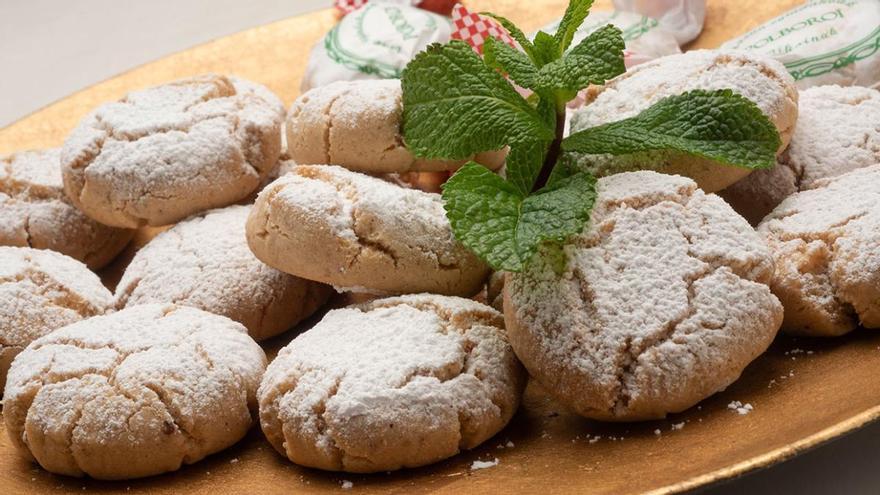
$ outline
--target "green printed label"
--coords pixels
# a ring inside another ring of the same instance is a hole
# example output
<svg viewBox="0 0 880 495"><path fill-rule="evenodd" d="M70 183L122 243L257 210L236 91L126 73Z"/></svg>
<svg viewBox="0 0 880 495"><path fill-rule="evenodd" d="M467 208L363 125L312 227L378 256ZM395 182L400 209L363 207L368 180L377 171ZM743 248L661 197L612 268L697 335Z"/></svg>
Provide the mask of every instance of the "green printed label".
<svg viewBox="0 0 880 495"><path fill-rule="evenodd" d="M880 3L875 0L813 0L742 36L725 44L724 48L739 49L767 54L783 62L795 79L800 80L821 76L876 55L880 47L880 27L877 22L880 17Z"/></svg>
<svg viewBox="0 0 880 495"><path fill-rule="evenodd" d="M377 2L368 4L359 12L348 15L325 36L324 47L329 58L348 69L384 78L399 78L402 70L409 58L413 55L424 45L436 38L441 22L445 22L449 32L452 24L444 18L419 9L409 9L405 11L399 6Z"/></svg>

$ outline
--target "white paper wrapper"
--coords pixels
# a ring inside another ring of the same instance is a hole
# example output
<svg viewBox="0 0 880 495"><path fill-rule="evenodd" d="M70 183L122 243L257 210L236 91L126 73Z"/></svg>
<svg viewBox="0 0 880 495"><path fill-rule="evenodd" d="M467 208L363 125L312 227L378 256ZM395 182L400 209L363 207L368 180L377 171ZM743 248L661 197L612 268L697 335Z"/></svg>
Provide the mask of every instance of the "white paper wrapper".
<svg viewBox="0 0 880 495"><path fill-rule="evenodd" d="M706 0L614 0L613 3L616 10L640 14L658 20L660 26L675 37L680 46L693 40L701 33L705 18Z"/></svg>
<svg viewBox="0 0 880 495"><path fill-rule="evenodd" d="M413 57L431 43L445 43L451 39L452 27L450 20L446 17L394 1L372 0L364 6L345 16L312 50L301 86L303 92L312 88L343 80L378 79L399 78L402 70Z"/></svg>
<svg viewBox="0 0 880 495"><path fill-rule="evenodd" d="M799 88L830 84L880 87L880 0L810 0L804 4L776 18L748 33L724 44L724 48L751 51L771 56L782 62L794 77Z"/></svg>

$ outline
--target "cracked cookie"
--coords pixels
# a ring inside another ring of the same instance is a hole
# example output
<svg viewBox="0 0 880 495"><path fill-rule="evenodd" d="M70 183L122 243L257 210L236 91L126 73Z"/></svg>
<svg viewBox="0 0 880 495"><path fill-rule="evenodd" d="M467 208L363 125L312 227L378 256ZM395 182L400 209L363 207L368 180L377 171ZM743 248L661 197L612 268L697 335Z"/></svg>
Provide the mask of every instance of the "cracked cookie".
<svg viewBox="0 0 880 495"><path fill-rule="evenodd" d="M55 149L24 151L0 158L0 245L48 249L62 253L83 262L91 269L99 269L114 259L125 247L134 235L134 230L109 227L90 218L74 207L64 193L60 164L60 149Z"/></svg>
<svg viewBox="0 0 880 495"><path fill-rule="evenodd" d="M146 303L171 303L193 307L224 316L243 324L252 338L258 341L271 337L287 330L309 316L327 300L332 291L329 286L292 276L265 265L254 256L248 247L245 235L245 226L251 207L238 205L209 211L190 218L161 233L140 250L125 270L116 291L117 307L121 308Z"/></svg>
<svg viewBox="0 0 880 495"><path fill-rule="evenodd" d="M776 261L775 275L771 288L786 308L782 329L790 334L817 336L837 336L853 330L860 324L867 328L880 328L880 206L880 163L831 178L817 180L811 184L812 189L791 195L771 212L758 227L758 231L766 237Z"/></svg>
<svg viewBox="0 0 880 495"><path fill-rule="evenodd" d="M414 171L446 171L458 169L468 160L448 161L415 158L405 146L401 132L402 110L402 92L399 79L389 80L364 80L334 83L313 89L300 96L289 110L286 129L288 151L292 159L300 164L331 164L366 173L400 173ZM504 150L476 154L474 160L493 170L502 167L506 154Z"/></svg>
<svg viewBox="0 0 880 495"><path fill-rule="evenodd" d="M768 170L757 170L719 194L753 224L757 224L775 207L791 194L811 188L816 181L880 163L880 91L863 87L820 86L811 88L800 92L798 121L789 146L779 158L778 166Z"/></svg>
<svg viewBox="0 0 880 495"><path fill-rule="evenodd" d="M232 77L204 75L130 93L119 101L102 105L82 120L66 141L60 155L65 191L72 202L89 216L107 225L132 228L148 225L166 225L203 210L235 203L251 194L275 166L280 153L284 109L279 99L266 88L258 84Z"/></svg>
<svg viewBox="0 0 880 495"><path fill-rule="evenodd" d="M263 351L246 333L246 328L230 319L192 308L169 305L142 305L75 323L32 342L13 362L6 387L3 414L9 438L23 456L36 461L49 472L73 476L87 475L99 479L130 479L172 471L233 445L246 434L256 415L256 392L267 362Z"/></svg>
<svg viewBox="0 0 880 495"><path fill-rule="evenodd" d="M489 307L467 299L423 294L375 300L369 303L331 311L314 327L283 348L268 368L259 389L260 418L263 431L276 450L297 464L326 470L356 472L378 472L430 464L457 454L460 450L474 448L501 430L516 411L527 379L506 338L501 314Z"/></svg>
<svg viewBox="0 0 880 495"><path fill-rule="evenodd" d="M613 175L598 181L598 195L589 225L564 248L564 267L558 267L558 257L542 249L523 272L507 275L504 291L505 320L511 344L526 368L551 394L583 416L602 420L621 421L656 419L685 409L736 381L743 369L769 346L781 323L784 310L767 285L773 275L773 261L768 247L750 225L717 196L704 194L691 179L645 171Z"/></svg>
<svg viewBox="0 0 880 495"><path fill-rule="evenodd" d="M112 295L102 284L99 278L79 261L53 251L19 247L0 247L0 389L4 384L9 366L14 358L32 341L66 325L103 313L112 308Z"/></svg>
<svg viewBox="0 0 880 495"><path fill-rule="evenodd" d="M782 64L770 58L738 52L710 50L695 50L682 54L666 56L637 66L602 86L595 87L588 92L586 105L574 114L571 121L572 132L633 117L662 99L696 89L730 89L754 102L778 129L782 143L780 153L787 146L793 132L798 113L798 93L793 79ZM674 152L646 152L619 156L597 155L581 155L578 160L580 166L600 176L631 170L648 169L691 177L705 192L715 192L749 175L750 169L725 165L706 159Z"/></svg>
<svg viewBox="0 0 880 495"><path fill-rule="evenodd" d="M256 256L265 263L287 273L332 285L340 290L357 288L394 294L424 292L468 296L478 292L489 271L487 266L454 238L439 195L400 187L380 179L347 170L337 166L297 166L260 192L247 224L248 243Z"/></svg>

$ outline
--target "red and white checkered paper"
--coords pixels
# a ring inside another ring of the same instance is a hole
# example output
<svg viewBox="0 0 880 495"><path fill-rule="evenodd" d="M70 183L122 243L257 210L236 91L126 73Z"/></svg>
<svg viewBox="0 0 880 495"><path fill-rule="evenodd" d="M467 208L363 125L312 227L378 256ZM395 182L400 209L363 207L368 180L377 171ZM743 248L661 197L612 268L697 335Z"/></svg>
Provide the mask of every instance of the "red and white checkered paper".
<svg viewBox="0 0 880 495"><path fill-rule="evenodd" d="M368 3L368 0L335 0L334 4L336 8L342 16L346 15L358 9ZM408 5L415 6L421 2L421 0L398 0L398 3Z"/></svg>
<svg viewBox="0 0 880 495"><path fill-rule="evenodd" d="M396 4L414 6L446 16L449 15L455 0L393 0ZM340 16L344 16L363 6L368 3L368 0L334 0L334 4Z"/></svg>
<svg viewBox="0 0 880 495"><path fill-rule="evenodd" d="M503 26L490 17L482 16L476 13L471 12L461 4L459 3L453 7L452 14L452 20L454 27L452 38L464 41L474 48L477 53L482 53L483 45L487 37L493 37L502 41L515 48L519 47Z"/></svg>

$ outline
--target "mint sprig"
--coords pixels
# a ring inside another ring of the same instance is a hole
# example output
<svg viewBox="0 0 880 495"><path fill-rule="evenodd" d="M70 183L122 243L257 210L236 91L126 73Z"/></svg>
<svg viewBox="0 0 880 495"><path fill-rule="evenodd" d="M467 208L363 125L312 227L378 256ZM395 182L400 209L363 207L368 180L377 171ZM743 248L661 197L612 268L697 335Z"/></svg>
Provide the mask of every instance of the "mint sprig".
<svg viewBox="0 0 880 495"><path fill-rule="evenodd" d="M624 72L622 32L611 24L597 30L571 48L575 33L588 15L593 0L571 0L555 34L538 32L531 41L508 19L487 13L507 29L522 51L494 39L486 39L483 59L461 41L431 45L411 62L403 72L403 132L406 146L419 158L462 159L479 152L508 148L506 179L471 161L459 170L443 187L444 206L457 239L498 270L521 271L544 243L559 245L585 228L596 197L596 180L587 172L570 168L565 152L622 155L659 150L667 150L708 158L725 164L751 168L771 167L780 141L775 127L753 103L729 90L694 91L664 99L635 117L587 129L563 139L566 103L589 84L602 84ZM526 100L507 79L535 93Z"/></svg>

